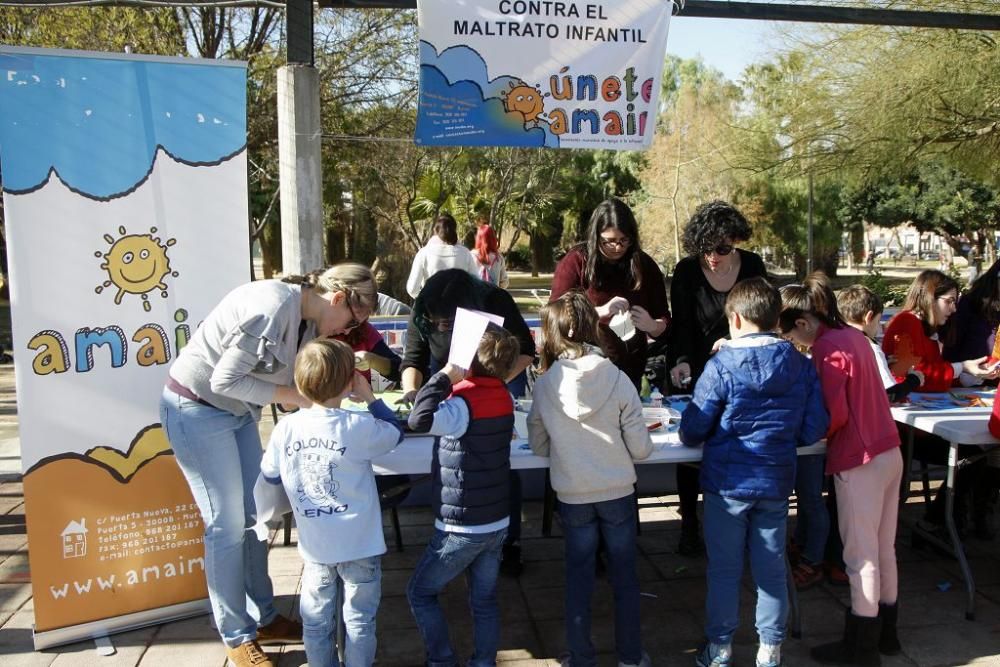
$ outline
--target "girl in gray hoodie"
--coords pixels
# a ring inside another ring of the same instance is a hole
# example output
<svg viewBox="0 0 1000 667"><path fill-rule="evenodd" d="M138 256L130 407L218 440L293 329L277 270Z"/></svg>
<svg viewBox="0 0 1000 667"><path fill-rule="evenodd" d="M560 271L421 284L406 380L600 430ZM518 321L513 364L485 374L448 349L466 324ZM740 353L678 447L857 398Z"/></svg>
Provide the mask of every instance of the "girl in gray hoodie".
<svg viewBox="0 0 1000 667"><path fill-rule="evenodd" d="M590 636L590 607L599 537L604 541L614 591L616 651L620 665L650 665L649 658L642 650L639 618L640 594L635 562L637 517L634 485L636 478L633 461L647 458L654 449L643 419L640 398L628 377L601 355L598 345L598 315L582 290L571 290L541 309L542 346L540 355L545 372L534 384L532 409L528 417L529 440L534 454L550 457L551 483L558 496L558 509L565 537L566 585L566 629L569 654L563 664L572 667L591 667L597 662Z"/></svg>

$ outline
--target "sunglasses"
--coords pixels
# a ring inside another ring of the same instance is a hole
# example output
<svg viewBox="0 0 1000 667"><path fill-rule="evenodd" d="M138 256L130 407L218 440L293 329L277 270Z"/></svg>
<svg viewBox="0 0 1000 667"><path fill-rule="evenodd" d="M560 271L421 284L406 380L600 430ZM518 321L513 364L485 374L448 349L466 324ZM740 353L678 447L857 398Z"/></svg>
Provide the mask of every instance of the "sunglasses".
<svg viewBox="0 0 1000 667"><path fill-rule="evenodd" d="M706 255L710 254L713 252L717 255L721 256L725 256L731 254L735 248L732 244L722 243L709 250L704 253Z"/></svg>

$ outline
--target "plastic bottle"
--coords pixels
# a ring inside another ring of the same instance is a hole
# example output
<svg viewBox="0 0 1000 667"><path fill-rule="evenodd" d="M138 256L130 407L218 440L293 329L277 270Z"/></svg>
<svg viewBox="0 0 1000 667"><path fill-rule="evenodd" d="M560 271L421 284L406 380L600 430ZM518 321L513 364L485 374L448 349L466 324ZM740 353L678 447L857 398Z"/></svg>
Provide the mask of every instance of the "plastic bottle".
<svg viewBox="0 0 1000 667"><path fill-rule="evenodd" d="M642 403L648 403L650 399L651 387L648 379L644 374L641 379L640 398Z"/></svg>
<svg viewBox="0 0 1000 667"><path fill-rule="evenodd" d="M654 387L650 395L650 406L656 408L661 408L663 405L663 396L659 389Z"/></svg>

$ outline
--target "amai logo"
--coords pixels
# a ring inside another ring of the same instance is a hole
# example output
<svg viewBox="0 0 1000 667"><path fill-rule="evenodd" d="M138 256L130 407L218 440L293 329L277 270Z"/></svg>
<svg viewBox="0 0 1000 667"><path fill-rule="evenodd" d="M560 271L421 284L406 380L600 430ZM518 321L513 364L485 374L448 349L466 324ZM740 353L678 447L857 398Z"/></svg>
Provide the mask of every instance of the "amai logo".
<svg viewBox="0 0 1000 667"><path fill-rule="evenodd" d="M94 289L99 294L107 287L114 285L118 290L114 298L115 304L120 305L123 297L126 293L141 295L144 310L148 313L151 309L148 299L148 293L155 289L160 289L162 298L167 296L167 285L163 282L168 274L174 277L179 275L177 271L171 272L167 249L175 244L176 240L172 238L161 244L160 239L153 236L157 231L156 227L150 228L150 234L141 235L135 234L129 235L123 225L118 228L120 236L117 240L107 233L103 237L111 246L107 254L96 251L94 256L106 260L99 266L106 271L109 279Z"/></svg>

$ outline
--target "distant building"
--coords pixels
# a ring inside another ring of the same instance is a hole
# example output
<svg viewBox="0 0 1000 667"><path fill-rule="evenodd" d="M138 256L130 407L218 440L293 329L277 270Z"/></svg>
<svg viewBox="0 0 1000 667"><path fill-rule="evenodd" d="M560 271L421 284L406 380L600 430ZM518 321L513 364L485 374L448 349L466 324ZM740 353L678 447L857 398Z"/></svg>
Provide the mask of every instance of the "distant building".
<svg viewBox="0 0 1000 667"><path fill-rule="evenodd" d="M938 234L927 232L921 233L911 225L903 225L893 228L886 228L865 224L864 238L865 246L865 257L874 252L878 257L905 256L918 256L923 257L929 254L939 255L947 246Z"/></svg>

